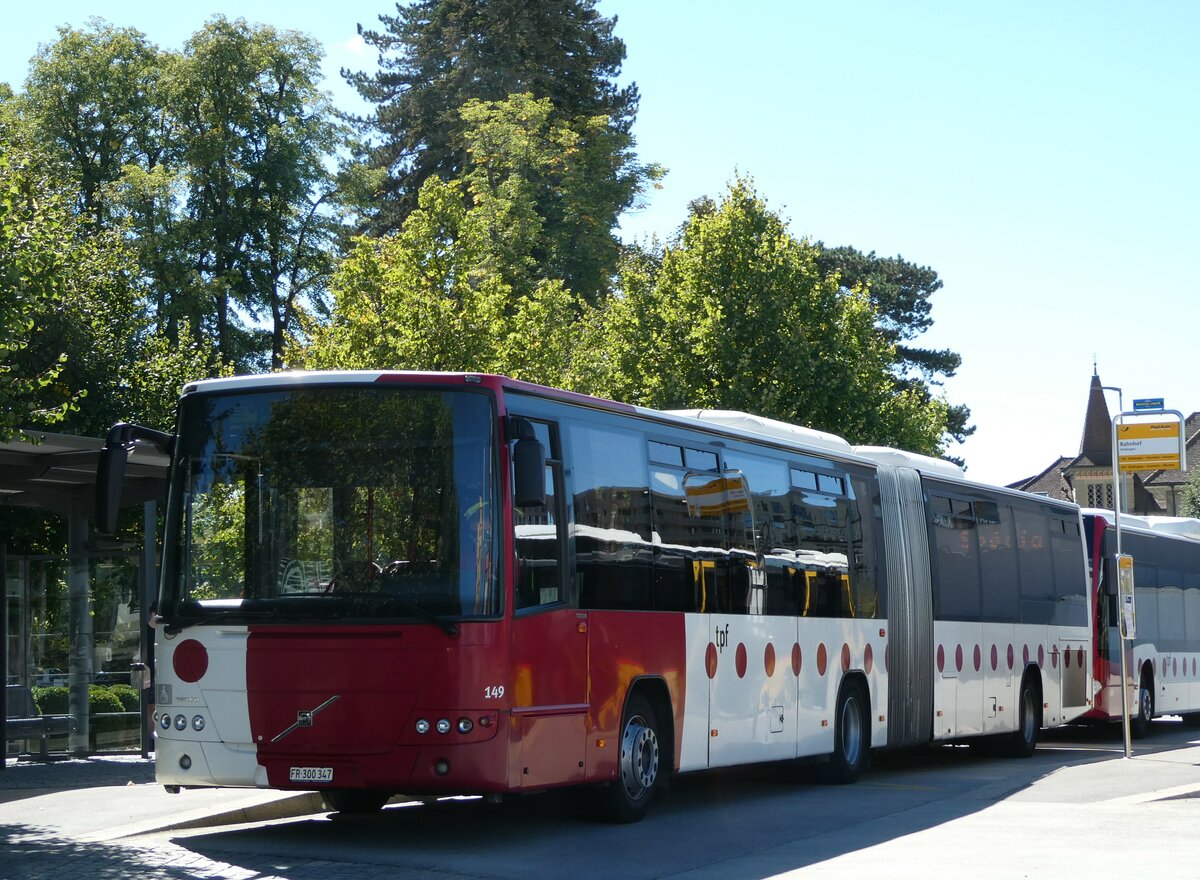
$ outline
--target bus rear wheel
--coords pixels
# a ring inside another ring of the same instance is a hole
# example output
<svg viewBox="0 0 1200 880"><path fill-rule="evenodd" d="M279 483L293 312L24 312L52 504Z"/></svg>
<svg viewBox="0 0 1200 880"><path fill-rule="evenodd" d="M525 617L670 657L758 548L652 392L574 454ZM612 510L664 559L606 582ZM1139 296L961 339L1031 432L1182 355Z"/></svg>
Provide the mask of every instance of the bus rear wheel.
<svg viewBox="0 0 1200 880"><path fill-rule="evenodd" d="M1026 675L1022 681L1018 704L1018 728L1010 735L1008 753L1014 757L1030 757L1035 753L1041 726L1041 706L1038 692L1033 683L1031 676Z"/></svg>
<svg viewBox="0 0 1200 880"><path fill-rule="evenodd" d="M323 802L328 810L345 814L364 815L379 812L391 797L389 793L372 790L360 789L328 789L320 792Z"/></svg>
<svg viewBox="0 0 1200 880"><path fill-rule="evenodd" d="M1152 680L1144 673L1141 678L1137 696L1137 702L1131 722L1131 736L1138 738L1144 738L1149 734L1151 721L1154 716L1154 697Z"/></svg>
<svg viewBox="0 0 1200 880"><path fill-rule="evenodd" d="M642 693L634 693L629 700L624 713L620 734L618 777L598 791L598 806L601 817L609 821L619 823L631 823L639 821L646 815L662 772L662 752L660 748L656 715L650 702Z"/></svg>
<svg viewBox="0 0 1200 880"><path fill-rule="evenodd" d="M870 751L869 705L865 689L856 679L848 679L843 683L839 692L835 718L834 749L827 764L820 765L819 774L821 781L832 784L850 784L855 783L868 764Z"/></svg>

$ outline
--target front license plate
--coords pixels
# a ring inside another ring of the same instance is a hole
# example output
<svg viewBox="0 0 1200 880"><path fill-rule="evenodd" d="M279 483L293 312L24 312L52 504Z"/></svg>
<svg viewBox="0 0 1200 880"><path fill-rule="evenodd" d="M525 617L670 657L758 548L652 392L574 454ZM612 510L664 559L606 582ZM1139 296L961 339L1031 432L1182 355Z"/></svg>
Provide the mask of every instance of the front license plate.
<svg viewBox="0 0 1200 880"><path fill-rule="evenodd" d="M332 782L333 778L333 767L291 767L289 773L289 778L291 782Z"/></svg>

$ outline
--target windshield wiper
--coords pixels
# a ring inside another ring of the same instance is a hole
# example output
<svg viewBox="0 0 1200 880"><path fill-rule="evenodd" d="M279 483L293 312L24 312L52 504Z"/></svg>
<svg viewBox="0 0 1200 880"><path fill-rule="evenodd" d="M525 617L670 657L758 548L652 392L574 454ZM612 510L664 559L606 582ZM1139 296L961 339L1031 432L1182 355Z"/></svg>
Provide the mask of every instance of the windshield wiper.
<svg viewBox="0 0 1200 880"><path fill-rule="evenodd" d="M459 633L459 626L452 621L424 607L400 594L390 593L373 594L373 599L376 595L382 604L394 603L404 610L426 621L434 624L444 631L449 637L456 638Z"/></svg>
<svg viewBox="0 0 1200 880"><path fill-rule="evenodd" d="M161 615L156 619L161 623L165 623L163 631L168 636L175 635L190 627L208 625L229 617L244 617L258 619L276 617L276 610L271 608L252 608L234 607L212 610L195 620L184 613L182 620L166 623Z"/></svg>

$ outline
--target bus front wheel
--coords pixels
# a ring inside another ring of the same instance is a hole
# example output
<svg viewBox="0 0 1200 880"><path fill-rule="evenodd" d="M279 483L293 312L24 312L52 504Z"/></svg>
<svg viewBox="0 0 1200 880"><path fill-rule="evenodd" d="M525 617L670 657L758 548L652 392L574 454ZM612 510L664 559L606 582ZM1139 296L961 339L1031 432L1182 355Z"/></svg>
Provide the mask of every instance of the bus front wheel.
<svg viewBox="0 0 1200 880"><path fill-rule="evenodd" d="M660 748L656 715L650 702L642 693L633 693L624 712L620 735L618 771L617 778L599 790L599 807L602 818L619 823L639 822L647 813L662 771L662 753Z"/></svg>

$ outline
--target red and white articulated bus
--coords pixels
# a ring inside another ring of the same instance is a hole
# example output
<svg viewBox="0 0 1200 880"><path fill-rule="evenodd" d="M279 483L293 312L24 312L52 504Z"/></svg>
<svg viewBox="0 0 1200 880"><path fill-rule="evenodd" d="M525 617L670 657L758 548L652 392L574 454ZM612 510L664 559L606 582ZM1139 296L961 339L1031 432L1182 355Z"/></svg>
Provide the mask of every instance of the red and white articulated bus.
<svg viewBox="0 0 1200 880"><path fill-rule="evenodd" d="M1186 518L1121 515L1122 552L1133 557L1135 612L1135 637L1126 647L1128 701L1133 736L1145 736L1152 718L1161 715L1181 715L1187 723L1200 724L1200 558L1200 520ZM1115 528L1112 511L1085 509L1083 515L1093 588L1096 619L1093 637L1096 699L1087 719L1120 720L1122 716L1120 638L1117 625L1116 550Z"/></svg>
<svg viewBox="0 0 1200 880"><path fill-rule="evenodd" d="M734 765L813 758L830 782L854 782L873 750L976 738L1028 756L1042 727L1062 724L1090 710L1090 596L1078 507L967 481L953 464L885 449L852 447L838 437L738 413L651 411L489 375L348 371L206 380L185 387L174 436L117 425L100 482L119 476L121 451L147 438L173 451L157 626L156 778L168 787L234 786L321 791L331 810L376 811L393 795L516 794L566 786L587 787L611 820L637 821L673 774Z"/></svg>

